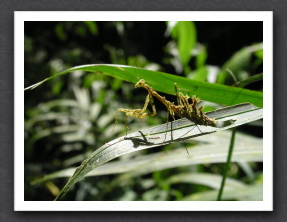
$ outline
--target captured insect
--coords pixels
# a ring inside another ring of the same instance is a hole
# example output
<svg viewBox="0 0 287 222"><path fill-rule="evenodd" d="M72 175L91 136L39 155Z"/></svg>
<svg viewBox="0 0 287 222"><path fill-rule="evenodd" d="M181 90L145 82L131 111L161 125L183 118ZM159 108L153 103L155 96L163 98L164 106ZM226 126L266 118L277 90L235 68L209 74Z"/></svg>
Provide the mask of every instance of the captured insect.
<svg viewBox="0 0 287 222"><path fill-rule="evenodd" d="M174 116L176 115L182 118L186 118L198 125L200 125L216 127L217 125L215 120L208 117L202 112L203 106L200 106L198 109L196 106L201 100L195 96L192 96L190 105L189 101L190 97L187 95L183 95L183 93L178 91L178 87L176 83L174 83L177 99L177 105L169 101L164 97L160 95L151 87L147 84L143 78L135 84L135 88L143 87L149 92L145 100L145 103L142 109L124 109L122 108L118 109L117 113L115 118L117 123L118 112L125 112L126 116L132 116L137 118L142 119L149 116L154 116L157 114L155 105L153 97L157 98L160 101L167 107L168 112L172 117L175 120ZM150 104L152 108L152 112L147 111L147 106Z"/></svg>

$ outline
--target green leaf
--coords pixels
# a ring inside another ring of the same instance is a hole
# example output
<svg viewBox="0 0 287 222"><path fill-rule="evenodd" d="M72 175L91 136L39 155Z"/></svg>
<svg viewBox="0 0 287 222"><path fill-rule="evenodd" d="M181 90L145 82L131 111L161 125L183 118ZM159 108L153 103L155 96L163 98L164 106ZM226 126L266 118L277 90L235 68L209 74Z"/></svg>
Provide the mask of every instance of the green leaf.
<svg viewBox="0 0 287 222"><path fill-rule="evenodd" d="M58 23L56 27L55 26L55 31L59 39L62 39L60 40L65 41L67 38L67 36L64 30L64 24L62 23Z"/></svg>
<svg viewBox="0 0 287 222"><path fill-rule="evenodd" d="M257 185L251 185L240 188L227 190L223 193L223 195L222 199L225 200L231 200L252 201L262 201L263 199L263 187L262 183ZM209 191L197 193L191 195L184 198L185 201L215 201L218 191L216 190L214 191Z"/></svg>
<svg viewBox="0 0 287 222"><path fill-rule="evenodd" d="M238 76L240 71L241 71L247 68L247 67L250 63L251 57L253 52L251 51L249 47L244 47L233 55L222 67L218 75L217 79L217 83L222 84L226 84L231 85L231 83L234 83L234 80L231 75L230 72L231 71L236 78L236 80L239 80Z"/></svg>
<svg viewBox="0 0 287 222"><path fill-rule="evenodd" d="M207 58L208 56L207 51L205 47L205 46L198 44L198 51L199 51L197 55L196 56L196 67L199 68L204 66Z"/></svg>
<svg viewBox="0 0 287 222"><path fill-rule="evenodd" d="M88 28L90 32L94 35L98 34L98 28L96 22L92 21L84 21L84 23Z"/></svg>
<svg viewBox="0 0 287 222"><path fill-rule="evenodd" d="M254 53L256 57L262 60L263 60L263 49L262 49L260 50L259 50Z"/></svg>
<svg viewBox="0 0 287 222"><path fill-rule="evenodd" d="M192 79L194 80L201 81L206 81L208 76L208 70L206 66L202 66L204 67L197 68L194 73L194 75Z"/></svg>
<svg viewBox="0 0 287 222"><path fill-rule="evenodd" d="M197 145L188 147L187 148L190 155L187 155L186 149L182 144L178 144L178 148L174 150L170 150L166 152L155 153L134 158L115 161L107 163L96 168L86 175L88 177L103 175L117 174L122 173L122 178L128 179L131 177L145 175L156 171L185 166L201 164L220 163L225 163L231 134L232 133L228 130L216 132L216 137L212 134L196 138ZM246 134L237 133L237 141L244 141L244 143L235 143L235 152L232 157L233 162L240 162L240 164L248 162L263 162L263 140ZM63 177L71 177L77 168L68 168L43 176L45 177L34 180L32 184L40 183L45 181ZM207 185L217 189L220 185L220 179L211 180L208 176L208 182L202 182L201 184ZM192 180L192 176L179 176L174 179L170 178L171 179L170 183L175 181L182 182ZM186 178L181 180L178 178ZM193 142L196 139L192 138Z"/></svg>
<svg viewBox="0 0 287 222"><path fill-rule="evenodd" d="M209 173L182 173L177 175L176 175L169 178L168 183L173 183L171 184L178 183L194 183L207 186L212 188L215 189L219 189L222 178L222 176ZM226 178L225 190L230 190L240 188L242 188L246 186L245 184L241 182L231 178Z"/></svg>
<svg viewBox="0 0 287 222"><path fill-rule="evenodd" d="M263 74L257 74L259 75L255 75L250 77L246 79L235 83L233 86L239 87L241 88L242 86L242 88L251 83L258 81L263 80Z"/></svg>
<svg viewBox="0 0 287 222"><path fill-rule="evenodd" d="M67 193L71 187L88 173L97 167L115 158L123 155L129 153L162 145L184 140L198 136L212 133L230 128L256 120L263 118L263 110L250 104L240 104L238 105L221 109L207 113L210 118L216 119L217 123L231 121L232 124L221 128L209 127L196 125L187 119L181 119L165 124L160 125L153 128L136 132L123 137L121 137L107 143L92 153L90 157L83 161L81 165L76 170L74 174L67 183L55 200L62 198Z"/></svg>
<svg viewBox="0 0 287 222"><path fill-rule="evenodd" d="M263 94L264 93L245 89L222 85L193 80L161 72L153 71L130 66L116 65L85 65L71 68L55 75L24 89L25 91L36 88L43 83L58 76L59 76L78 70L100 73L124 80L135 84L141 79L145 79L147 84L149 84L156 91L165 93L175 95L174 83L177 83L180 91L190 96L195 95L203 100L209 101L224 105L233 105L241 103L249 102L259 107L263 107Z"/></svg>
<svg viewBox="0 0 287 222"><path fill-rule="evenodd" d="M189 61L191 57L191 50L195 47L196 41L196 28L194 23L190 21L180 21L176 23L171 32L171 36L175 39L176 39L181 61L184 67L185 66L186 66Z"/></svg>

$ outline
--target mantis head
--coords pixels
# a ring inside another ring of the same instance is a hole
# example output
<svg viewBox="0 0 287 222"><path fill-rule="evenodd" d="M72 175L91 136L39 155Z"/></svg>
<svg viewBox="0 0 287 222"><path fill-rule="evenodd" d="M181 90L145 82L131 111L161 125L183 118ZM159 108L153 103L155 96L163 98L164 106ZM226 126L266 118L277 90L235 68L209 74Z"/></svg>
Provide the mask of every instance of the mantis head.
<svg viewBox="0 0 287 222"><path fill-rule="evenodd" d="M140 80L136 83L135 88L142 87L145 85L145 81L146 80L142 79Z"/></svg>

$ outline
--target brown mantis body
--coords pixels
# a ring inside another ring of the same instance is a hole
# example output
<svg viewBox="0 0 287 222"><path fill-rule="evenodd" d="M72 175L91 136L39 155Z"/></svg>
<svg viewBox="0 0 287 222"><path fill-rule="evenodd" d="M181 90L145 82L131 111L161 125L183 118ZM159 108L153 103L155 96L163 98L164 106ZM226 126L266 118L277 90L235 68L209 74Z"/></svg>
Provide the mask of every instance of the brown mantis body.
<svg viewBox="0 0 287 222"><path fill-rule="evenodd" d="M182 118L186 118L198 125L200 125L216 127L217 125L215 120L208 117L202 112L203 107L201 105L198 109L196 106L201 100L194 95L191 99L192 103L190 104L188 100L191 98L187 95L184 95L180 92L178 92L178 87L176 83L174 83L177 99L178 106L171 102L164 97L160 95L151 87L144 82L146 81L142 79L137 82L135 86L136 88L141 87L145 88L148 92L143 109L123 109L121 108L117 111L125 112L127 117L128 116L138 117L136 118L142 119L148 116L156 116L156 109L154 103L153 97L157 98L160 101L166 106L170 115L171 115L174 120L174 116L176 115ZM151 104L152 108L152 112L146 111L148 104ZM116 117L117 120L117 114Z"/></svg>

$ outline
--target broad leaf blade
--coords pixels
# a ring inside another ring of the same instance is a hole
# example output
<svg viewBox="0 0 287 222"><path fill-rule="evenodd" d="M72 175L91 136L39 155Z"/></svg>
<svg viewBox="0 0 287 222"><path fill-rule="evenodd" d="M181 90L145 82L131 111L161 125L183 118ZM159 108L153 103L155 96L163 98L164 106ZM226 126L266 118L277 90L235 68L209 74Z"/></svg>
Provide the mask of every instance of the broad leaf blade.
<svg viewBox="0 0 287 222"><path fill-rule="evenodd" d="M196 28L194 23L190 21L180 21L176 23L171 32L171 36L177 40L177 44L179 53L180 55L180 59L184 67L187 63L188 63L191 57L191 52L194 47L195 47L196 41Z"/></svg>
<svg viewBox="0 0 287 222"><path fill-rule="evenodd" d="M257 184L255 185L251 185L240 188L233 189L229 189L225 191L224 191L223 195L222 200L234 200L257 201L262 201L263 199L263 185L261 184ZM218 193L217 189L212 191L209 191L197 193L191 195L184 198L183 200L188 201L215 201Z"/></svg>
<svg viewBox="0 0 287 222"><path fill-rule="evenodd" d="M61 75L78 70L100 73L124 80L135 84L141 79L145 79L147 84L149 84L156 91L175 95L174 83L177 83L180 91L190 96L195 95L203 100L225 105L233 105L241 103L249 102L259 107L263 107L263 93L255 91L239 88L217 84L213 84L201 81L193 80L161 72L153 71L130 66L116 65L105 65L96 64L92 65L85 65L72 68L45 79L42 81L24 89L25 90L34 89L43 83Z"/></svg>
<svg viewBox="0 0 287 222"><path fill-rule="evenodd" d="M220 109L206 114L210 117L222 122L230 120L234 122L230 125L220 128L202 126L198 126L186 119L181 119L171 122L167 125L163 124L150 129L144 130L129 134L127 136L119 138L107 143L98 149L78 167L73 176L69 180L56 199L57 200L61 198L73 185L91 171L97 167L115 158L131 152L154 147L170 143L184 140L198 136L224 130L230 128L263 118L263 110L248 103Z"/></svg>
<svg viewBox="0 0 287 222"><path fill-rule="evenodd" d="M169 169L172 168L186 166L201 164L220 163L224 163L228 152L228 148L230 141L230 131L225 130L216 133L216 135L212 134L196 138L197 145L189 147L182 147L182 144L178 144L179 146L177 149L140 156L135 158L115 161L107 163L96 168L87 174L86 176L94 176L116 174L122 173L122 177L126 179L131 177L145 175L156 171ZM244 134L238 132L236 136L237 141L243 141L245 142L235 143L235 151L232 157L232 162L239 162L240 164L248 162L263 162L263 152L262 139L257 138ZM71 177L77 168L68 168L51 174L46 175L42 178L34 180L32 184L40 183L45 181L63 177ZM185 148L187 148L190 155L188 155Z"/></svg>
<svg viewBox="0 0 287 222"><path fill-rule="evenodd" d="M222 178L222 176L209 173L182 173L177 175L176 175L169 178L167 182L172 184L177 183L194 183L210 187L215 189L219 189ZM232 190L245 187L245 184L232 178L227 178L226 181L225 190Z"/></svg>

